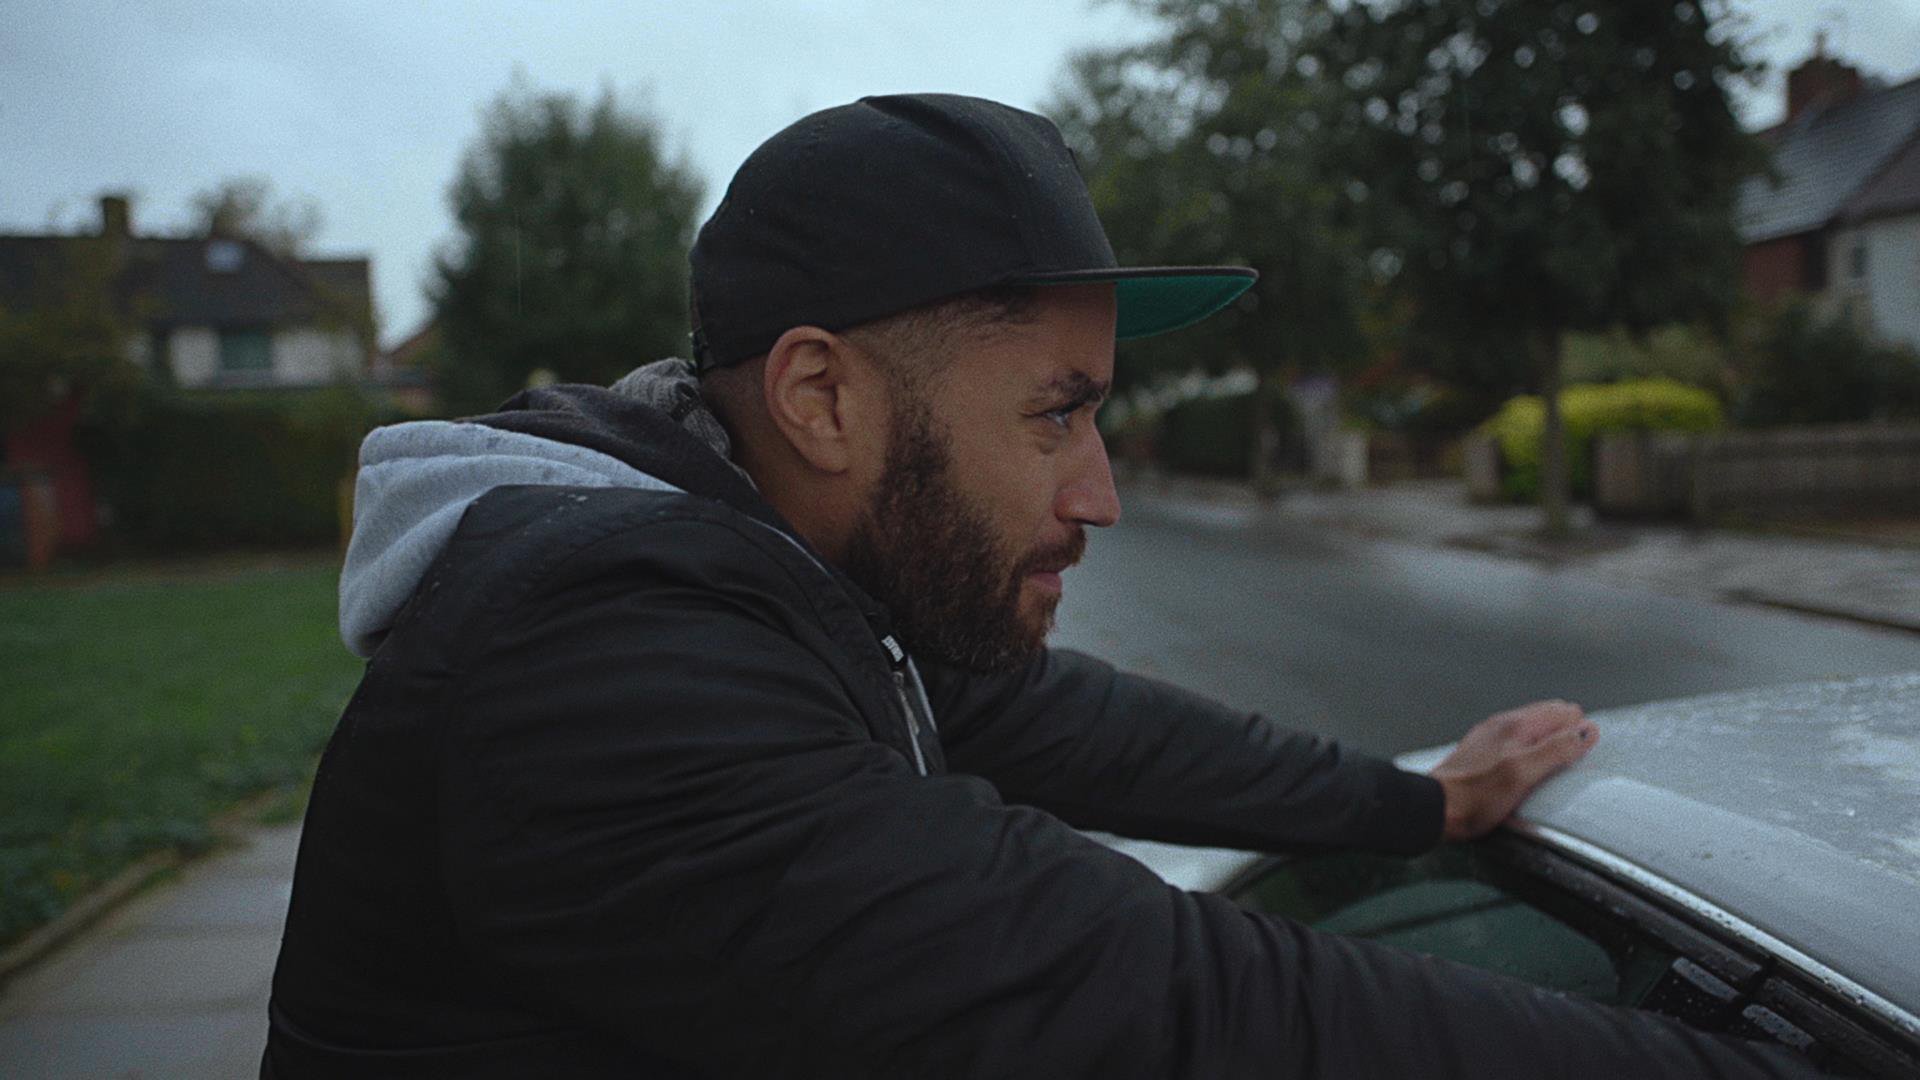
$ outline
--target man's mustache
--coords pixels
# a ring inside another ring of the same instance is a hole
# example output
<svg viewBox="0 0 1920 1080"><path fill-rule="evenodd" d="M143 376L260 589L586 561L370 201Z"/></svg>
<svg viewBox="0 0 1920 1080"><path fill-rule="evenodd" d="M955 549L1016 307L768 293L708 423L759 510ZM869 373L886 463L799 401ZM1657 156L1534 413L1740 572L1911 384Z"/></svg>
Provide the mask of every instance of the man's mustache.
<svg viewBox="0 0 1920 1080"><path fill-rule="evenodd" d="M1087 541L1085 529L1076 527L1072 535L1060 544L1032 555L1022 563L1019 577L1035 573L1058 573L1078 563L1082 558Z"/></svg>

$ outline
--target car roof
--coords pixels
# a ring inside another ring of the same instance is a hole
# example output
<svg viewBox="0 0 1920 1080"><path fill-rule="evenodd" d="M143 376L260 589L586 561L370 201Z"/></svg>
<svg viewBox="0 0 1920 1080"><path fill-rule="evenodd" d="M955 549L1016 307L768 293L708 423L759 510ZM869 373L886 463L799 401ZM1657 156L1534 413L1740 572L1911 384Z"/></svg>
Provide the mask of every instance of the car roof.
<svg viewBox="0 0 1920 1080"><path fill-rule="evenodd" d="M1554 844L1677 887L1672 895L1694 897L1787 948L1777 951L1825 982L1835 973L1911 1014L1920 1013L1920 673L1779 687L1662 702L1595 713L1601 739L1585 760L1538 788L1517 814L1520 828ZM1446 751L1440 748L1401 756L1403 768L1429 769Z"/></svg>

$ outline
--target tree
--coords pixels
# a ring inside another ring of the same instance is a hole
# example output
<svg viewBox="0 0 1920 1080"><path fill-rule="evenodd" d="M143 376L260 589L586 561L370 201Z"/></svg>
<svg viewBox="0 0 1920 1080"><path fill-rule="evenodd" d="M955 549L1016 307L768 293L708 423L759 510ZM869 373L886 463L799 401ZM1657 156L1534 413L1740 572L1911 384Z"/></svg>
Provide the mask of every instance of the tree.
<svg viewBox="0 0 1920 1080"><path fill-rule="evenodd" d="M1142 46L1080 55L1051 111L1088 170L1095 201L1123 263L1244 263L1261 271L1260 281L1231 310L1178 337L1134 346L1123 369L1159 371L1247 367L1259 377L1250 404L1260 436L1254 440L1252 472L1257 487L1271 491L1275 401L1286 375L1342 369L1366 351L1360 314L1367 280L1342 185L1316 131L1328 88L1302 47L1332 26L1331 14L1315 0L1224 0L1212 3L1153 0L1137 5L1160 23L1163 37Z"/></svg>
<svg viewBox="0 0 1920 1080"><path fill-rule="evenodd" d="M322 216L318 206L310 199L272 201L272 182L261 176L243 176L225 180L193 197L192 204L196 227L204 236L252 239L281 256L296 257L306 250L321 228Z"/></svg>
<svg viewBox="0 0 1920 1080"><path fill-rule="evenodd" d="M1731 33L1724 0L1393 0L1346 6L1318 48L1328 76L1345 89L1327 123L1334 153L1365 183L1366 219L1379 256L1412 300L1415 340L1452 367L1528 372L1547 405L1542 502L1550 535L1567 528L1568 472L1559 403L1562 337L1568 330L1604 331L1618 324L1638 333L1673 322L1722 323L1736 298L1739 246L1732 216L1739 182L1765 165L1761 144L1741 130L1728 103L1728 86L1752 73Z"/></svg>
<svg viewBox="0 0 1920 1080"><path fill-rule="evenodd" d="M46 264L34 267L34 287L16 310L0 305L0 398L0 433L28 424L70 397L90 397L105 392L127 392L138 383L139 371L126 355L127 342L138 320L116 284L121 264L111 240L94 237L73 237L60 240L48 253Z"/></svg>
<svg viewBox="0 0 1920 1080"><path fill-rule="evenodd" d="M430 289L447 348L440 376L442 397L457 410L490 409L542 371L564 380L609 383L641 362L683 353L687 346L687 254L703 189L687 163L667 160L656 121L623 108L609 89L588 109L565 94L539 94L517 80L486 110L483 133L467 154L449 193L461 238L437 260L436 279Z"/></svg>

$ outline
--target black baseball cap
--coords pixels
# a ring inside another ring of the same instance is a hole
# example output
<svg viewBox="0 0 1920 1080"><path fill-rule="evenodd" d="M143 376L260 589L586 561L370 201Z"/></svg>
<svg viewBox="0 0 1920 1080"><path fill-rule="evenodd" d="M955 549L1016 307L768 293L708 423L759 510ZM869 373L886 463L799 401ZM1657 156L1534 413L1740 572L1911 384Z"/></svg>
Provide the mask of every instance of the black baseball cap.
<svg viewBox="0 0 1920 1080"><path fill-rule="evenodd" d="M1044 117L984 99L946 94L877 96L811 114L766 140L739 168L718 208L699 233L690 255L694 353L702 369L730 365L764 353L793 326L812 325L836 331L965 293L1001 286L1115 283L1118 338L1140 338L1186 327L1227 305L1254 283L1257 273L1243 266L1119 268L1073 156L1054 124Z"/></svg>

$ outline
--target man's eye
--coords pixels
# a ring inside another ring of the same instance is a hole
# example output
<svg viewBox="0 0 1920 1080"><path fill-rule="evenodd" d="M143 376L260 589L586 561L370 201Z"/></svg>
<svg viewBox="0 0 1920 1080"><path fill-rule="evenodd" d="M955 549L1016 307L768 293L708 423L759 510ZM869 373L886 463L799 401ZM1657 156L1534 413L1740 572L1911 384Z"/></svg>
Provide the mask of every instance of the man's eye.
<svg viewBox="0 0 1920 1080"><path fill-rule="evenodd" d="M1071 403L1042 413L1040 416L1063 428L1070 427L1073 414L1081 408L1081 403Z"/></svg>

